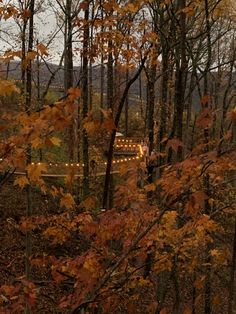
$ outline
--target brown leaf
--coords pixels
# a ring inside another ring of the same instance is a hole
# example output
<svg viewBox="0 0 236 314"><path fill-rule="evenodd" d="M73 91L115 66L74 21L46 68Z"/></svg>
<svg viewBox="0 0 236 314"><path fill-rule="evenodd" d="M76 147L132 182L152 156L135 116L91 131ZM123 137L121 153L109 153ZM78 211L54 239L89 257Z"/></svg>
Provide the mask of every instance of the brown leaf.
<svg viewBox="0 0 236 314"><path fill-rule="evenodd" d="M196 124L197 126L207 128L211 126L213 122L213 118L212 111L208 108L204 108L200 113L196 121Z"/></svg>
<svg viewBox="0 0 236 314"><path fill-rule="evenodd" d="M222 301L220 296L221 295L217 294L213 296L212 303L214 307L219 306L220 305Z"/></svg>
<svg viewBox="0 0 236 314"><path fill-rule="evenodd" d="M60 206L63 207L63 206L67 208L68 209L70 209L74 207L75 206L75 202L73 196L69 193L65 193L62 197L60 201Z"/></svg>
<svg viewBox="0 0 236 314"><path fill-rule="evenodd" d="M199 289L203 289L204 285L205 276L200 276L202 277L198 277L194 282L194 286L198 289L201 290Z"/></svg>
<svg viewBox="0 0 236 314"><path fill-rule="evenodd" d="M47 55L49 55L47 50L46 46L41 43L40 42L37 46L37 48L39 51L41 55L49 56Z"/></svg>
<svg viewBox="0 0 236 314"><path fill-rule="evenodd" d="M207 103L208 105L208 103L210 100L210 96L208 95L204 95L201 99L201 103L204 107Z"/></svg>
<svg viewBox="0 0 236 314"><path fill-rule="evenodd" d="M166 146L166 150L167 150L171 147L173 150L173 151L177 152L179 147L183 147L183 145L182 141L181 141L177 138L172 138L174 139L169 139Z"/></svg>
<svg viewBox="0 0 236 314"><path fill-rule="evenodd" d="M0 80L0 96L7 96L12 94L13 93L20 93L20 91L13 82L6 80Z"/></svg>
<svg viewBox="0 0 236 314"><path fill-rule="evenodd" d="M236 123L236 106L235 108L231 110L228 114L228 119L235 123Z"/></svg>
<svg viewBox="0 0 236 314"><path fill-rule="evenodd" d="M168 314L167 310L168 309L164 308L160 311L160 314Z"/></svg>
<svg viewBox="0 0 236 314"><path fill-rule="evenodd" d="M185 308L183 314L192 314L192 309L190 307L186 307L188 308Z"/></svg>

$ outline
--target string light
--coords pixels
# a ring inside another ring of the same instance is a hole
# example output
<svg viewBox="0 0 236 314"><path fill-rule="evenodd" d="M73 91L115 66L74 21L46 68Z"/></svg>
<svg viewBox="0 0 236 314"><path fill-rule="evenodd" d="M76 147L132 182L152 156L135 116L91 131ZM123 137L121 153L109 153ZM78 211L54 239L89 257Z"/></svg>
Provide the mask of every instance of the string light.
<svg viewBox="0 0 236 314"><path fill-rule="evenodd" d="M67 163L57 164L59 163L54 163L50 162L48 165L51 167L58 167L59 165L61 166L70 167L68 166L75 167L83 167L86 165L77 163L76 164L70 163L72 164ZM129 161L138 159L142 156L137 156L133 157L125 158L113 160L112 163L120 163ZM43 164L41 162L35 163L36 162L31 162L31 165L39 165ZM101 164L106 165L107 165L107 162L104 162Z"/></svg>
<svg viewBox="0 0 236 314"><path fill-rule="evenodd" d="M116 144L113 146L116 148L120 148L121 150L123 149L131 152L132 151L136 151L137 156L126 158L112 160L112 164L128 162L133 160L137 160L141 158L144 154L143 153L142 147L139 143L135 144L132 139L116 139ZM68 166L75 167L82 167L86 166L84 164L76 163L54 163L50 162L49 161L48 166L52 167L54 166L56 167L61 166L70 167ZM40 165L43 163L39 162L31 162L31 165ZM100 166L101 165L107 165L107 162L101 162ZM0 158L0 162L1 161L4 159ZM121 144L117 144L117 142L119 143Z"/></svg>

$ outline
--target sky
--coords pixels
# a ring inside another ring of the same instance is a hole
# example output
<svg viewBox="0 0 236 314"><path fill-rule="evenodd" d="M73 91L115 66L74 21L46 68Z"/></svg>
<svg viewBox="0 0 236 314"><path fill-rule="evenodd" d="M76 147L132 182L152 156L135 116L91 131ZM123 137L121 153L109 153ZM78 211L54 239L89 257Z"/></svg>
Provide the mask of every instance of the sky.
<svg viewBox="0 0 236 314"><path fill-rule="evenodd" d="M55 11L57 8L55 0L52 0L54 6L48 6L48 0L45 0L45 4L42 8L35 16L35 33L34 35L37 40L45 45L47 45L50 41L49 48L49 59L54 63L58 63L63 50L64 43L63 40L63 32L57 32L58 28L56 14L55 16ZM7 49L12 49L16 50L20 49L20 30L15 20L12 18L6 21L2 19L0 22L0 52L1 56ZM50 42L52 36L55 35L55 38ZM17 2L16 0L11 2ZM8 0L4 2L9 2Z"/></svg>

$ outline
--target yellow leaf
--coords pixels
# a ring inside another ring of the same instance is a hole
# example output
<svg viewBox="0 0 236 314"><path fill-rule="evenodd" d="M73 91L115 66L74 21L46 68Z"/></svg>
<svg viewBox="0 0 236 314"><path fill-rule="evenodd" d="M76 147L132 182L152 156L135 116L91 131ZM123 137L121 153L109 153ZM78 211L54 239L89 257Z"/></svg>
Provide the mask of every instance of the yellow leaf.
<svg viewBox="0 0 236 314"><path fill-rule="evenodd" d="M145 280L142 276L139 280L139 285L144 286L150 285L151 284L150 280L146 279Z"/></svg>
<svg viewBox="0 0 236 314"><path fill-rule="evenodd" d="M29 51L31 52L28 52L26 58L29 60L34 60L37 55L37 52L33 51Z"/></svg>
<svg viewBox="0 0 236 314"><path fill-rule="evenodd" d="M43 142L42 141L39 137L36 138L31 141L31 143L33 148L38 148L42 147Z"/></svg>
<svg viewBox="0 0 236 314"><path fill-rule="evenodd" d="M6 80L0 80L0 96L5 96L9 95L13 93L20 93L20 91L13 82Z"/></svg>
<svg viewBox="0 0 236 314"><path fill-rule="evenodd" d="M70 209L74 207L75 203L75 202L71 194L69 193L67 193L63 195L60 201L60 206L63 207L63 206L67 208L68 209Z"/></svg>
<svg viewBox="0 0 236 314"><path fill-rule="evenodd" d="M95 209L96 207L97 202L95 197L91 196L89 197L88 197L83 201L80 203L79 207L83 209L88 210Z"/></svg>
<svg viewBox="0 0 236 314"><path fill-rule="evenodd" d="M56 137L51 137L50 140L53 144L53 145L58 146L60 146L61 141L62 140Z"/></svg>
<svg viewBox="0 0 236 314"><path fill-rule="evenodd" d="M211 256L212 256L215 257L213 256L217 257L219 255L219 251L216 249L212 249L210 252Z"/></svg>
<svg viewBox="0 0 236 314"><path fill-rule="evenodd" d="M26 185L29 185L29 181L26 176L22 176L17 178L16 178L14 182L14 185L19 185L22 190Z"/></svg>
<svg viewBox="0 0 236 314"><path fill-rule="evenodd" d="M26 171L27 170L30 181L34 182L38 182L41 176L41 174L42 172L47 170L47 169L46 165L42 163L37 163L39 164L31 164L26 167Z"/></svg>

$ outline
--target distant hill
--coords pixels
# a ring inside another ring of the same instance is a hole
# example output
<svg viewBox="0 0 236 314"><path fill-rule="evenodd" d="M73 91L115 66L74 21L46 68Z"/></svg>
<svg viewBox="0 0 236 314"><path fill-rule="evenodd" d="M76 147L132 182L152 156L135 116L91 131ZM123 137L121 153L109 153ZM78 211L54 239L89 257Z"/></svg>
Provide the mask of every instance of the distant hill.
<svg viewBox="0 0 236 314"><path fill-rule="evenodd" d="M63 67L59 68L58 69L58 65L52 63L48 63L47 66L43 63L40 63L39 69L39 73L40 85L41 93L43 93L46 85L52 74L55 73L55 76L53 80L50 88L53 89L59 93L63 93L64 78ZM8 66L5 64L0 64L0 77L5 78L11 79L20 80L21 76L21 72L20 63L12 60ZM141 86L139 78L130 88L130 106L135 105L139 100L140 95L145 102L146 100L146 84L145 79L142 79L142 83ZM92 67L92 84L94 92L100 93L101 79L101 65ZM120 77L114 92L114 99L119 99L118 94L121 94L124 87L125 79L125 73L121 73ZM199 99L197 87L195 86L193 90L191 91L193 96L193 110L197 112L200 108L200 99ZM212 72L209 80L212 93L216 92L217 88L217 73ZM78 66L74 66L74 85L76 85L80 78L81 68ZM36 64L37 63L33 63L33 79L35 83L37 80L38 70ZM156 85L156 99L159 100L160 90L160 79ZM104 79L104 93L106 93L106 65L104 71L105 72ZM223 74L223 81L227 81L228 72ZM218 102L220 106L220 103L223 97L219 96ZM236 73L233 73L234 77L233 80L236 81ZM189 86L190 74L187 82L187 86ZM224 91L224 86L220 91L222 95ZM131 72L130 76L132 76L132 72ZM202 85L202 82L199 83Z"/></svg>
<svg viewBox="0 0 236 314"><path fill-rule="evenodd" d="M37 63L33 63L33 79L36 83L38 72L39 72L40 83L42 87L41 89L43 92L43 87L47 84L49 79L54 72L55 76L52 82L51 87L57 89L63 88L64 84L64 72L62 66L59 70L58 65L52 63L48 63L47 66L43 63L41 63L38 71L36 64ZM1 63L0 66L0 77L5 78L11 79L20 80L21 76L21 71L20 62L13 61L8 65ZM92 69L92 82L93 88L95 92L100 92L101 76L100 77L101 70L101 66L94 66ZM130 89L130 93L134 95L139 95L140 86L139 85L139 81L137 80ZM73 71L74 73L74 85L76 85L80 77L81 69L79 66L75 66ZM122 91L122 82L125 83L125 74L123 74L123 78L121 78L119 83ZM104 86L106 90L106 68L105 66ZM145 96L145 91L144 93L145 88L143 87L142 95Z"/></svg>

